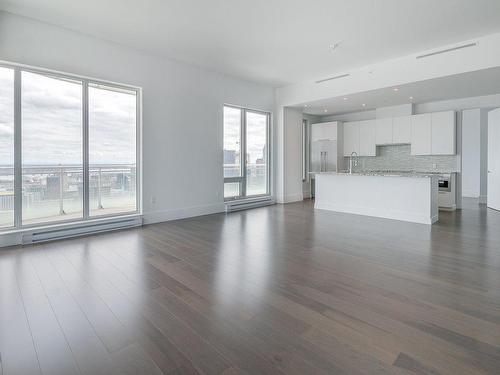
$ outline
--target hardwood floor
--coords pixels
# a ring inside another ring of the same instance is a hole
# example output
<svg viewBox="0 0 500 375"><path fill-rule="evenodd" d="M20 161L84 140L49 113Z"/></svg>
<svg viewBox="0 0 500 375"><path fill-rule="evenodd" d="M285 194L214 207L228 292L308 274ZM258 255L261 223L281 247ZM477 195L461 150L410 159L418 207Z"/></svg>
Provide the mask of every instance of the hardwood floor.
<svg viewBox="0 0 500 375"><path fill-rule="evenodd" d="M463 211L441 214L440 222L431 226L313 210L310 201L302 203L272 206L228 215L219 214L147 226L143 228L0 251L0 374L225 374L500 374L500 213L476 205L474 201L467 201Z"/></svg>

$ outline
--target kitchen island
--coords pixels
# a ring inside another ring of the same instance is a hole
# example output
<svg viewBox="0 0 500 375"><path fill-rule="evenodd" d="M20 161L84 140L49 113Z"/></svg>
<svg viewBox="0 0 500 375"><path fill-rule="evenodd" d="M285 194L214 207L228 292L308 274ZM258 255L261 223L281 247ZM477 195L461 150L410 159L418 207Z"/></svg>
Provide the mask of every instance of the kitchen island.
<svg viewBox="0 0 500 375"><path fill-rule="evenodd" d="M335 173L315 173L315 208L319 209L399 220L425 224L432 224L438 220L438 177L433 175L415 174Z"/></svg>

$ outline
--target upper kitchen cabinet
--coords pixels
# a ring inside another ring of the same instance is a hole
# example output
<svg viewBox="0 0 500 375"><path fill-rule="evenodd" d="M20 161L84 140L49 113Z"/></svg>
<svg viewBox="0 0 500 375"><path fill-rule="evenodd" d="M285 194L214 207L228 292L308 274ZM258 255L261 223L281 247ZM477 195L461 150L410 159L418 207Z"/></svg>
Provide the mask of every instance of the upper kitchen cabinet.
<svg viewBox="0 0 500 375"><path fill-rule="evenodd" d="M359 122L359 156L376 156L376 120L368 120Z"/></svg>
<svg viewBox="0 0 500 375"><path fill-rule="evenodd" d="M455 116L455 112L450 111L440 112L423 114L412 116L411 127L411 155L454 155L456 152L456 139Z"/></svg>
<svg viewBox="0 0 500 375"><path fill-rule="evenodd" d="M412 116L405 116L401 117L397 117L393 118L393 144L407 144L411 143L411 120Z"/></svg>
<svg viewBox="0 0 500 375"><path fill-rule="evenodd" d="M311 124L311 142L322 140L338 140L339 123L335 121L336 122L331 122L319 123Z"/></svg>
<svg viewBox="0 0 500 375"><path fill-rule="evenodd" d="M455 112L451 111L447 111L445 112L437 112L431 114L432 127L431 144L431 149L432 155L454 155L456 152L456 135L455 116Z"/></svg>
<svg viewBox="0 0 500 375"><path fill-rule="evenodd" d="M431 114L423 114L415 115L411 117L411 155L430 155L431 153L432 121Z"/></svg>
<svg viewBox="0 0 500 375"><path fill-rule="evenodd" d="M376 120L376 145L386 145L393 144L393 118L383 118Z"/></svg>
<svg viewBox="0 0 500 375"><path fill-rule="evenodd" d="M360 131L359 122L350 122L344 123L343 134L343 152L344 156L350 156L352 152L360 153Z"/></svg>

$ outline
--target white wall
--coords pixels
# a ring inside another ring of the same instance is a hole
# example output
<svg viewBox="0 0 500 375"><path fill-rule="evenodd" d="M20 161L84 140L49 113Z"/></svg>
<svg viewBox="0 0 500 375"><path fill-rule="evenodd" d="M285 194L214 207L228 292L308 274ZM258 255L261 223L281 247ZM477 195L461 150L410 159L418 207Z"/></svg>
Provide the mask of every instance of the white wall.
<svg viewBox="0 0 500 375"><path fill-rule="evenodd" d="M301 109L285 107L283 110L283 122L284 126L283 133L284 134L283 141L282 157L284 167L283 171L284 182L282 191L277 194L277 201L280 203L285 203L303 200L302 181L302 127L303 115Z"/></svg>
<svg viewBox="0 0 500 375"><path fill-rule="evenodd" d="M274 102L274 89L155 56L22 17L0 12L0 60L26 64L126 84L143 87L143 189L145 222L152 222L223 211L222 128L223 104L228 103L272 112ZM156 204L151 203L151 197L156 197Z"/></svg>
<svg viewBox="0 0 500 375"><path fill-rule="evenodd" d="M487 199L488 161L488 112L492 109L486 108L481 109L480 143L481 141L480 162L480 194L479 198L480 202L485 204L487 203ZM500 106L500 103L497 104Z"/></svg>
<svg viewBox="0 0 500 375"><path fill-rule="evenodd" d="M306 161L309 165L310 161L310 138L311 126L309 125L314 124L320 122L321 117L317 116L303 113L302 116L304 120L307 120L308 128L307 130L308 132L309 145L306 151L308 155L306 157ZM302 186L302 190L304 198L309 198L311 193L311 182L310 177L308 174L305 181L303 181Z"/></svg>
<svg viewBox="0 0 500 375"><path fill-rule="evenodd" d="M478 198L480 194L481 142L481 109L472 109L462 111L462 134L463 138L462 157L462 193L464 197L471 197Z"/></svg>

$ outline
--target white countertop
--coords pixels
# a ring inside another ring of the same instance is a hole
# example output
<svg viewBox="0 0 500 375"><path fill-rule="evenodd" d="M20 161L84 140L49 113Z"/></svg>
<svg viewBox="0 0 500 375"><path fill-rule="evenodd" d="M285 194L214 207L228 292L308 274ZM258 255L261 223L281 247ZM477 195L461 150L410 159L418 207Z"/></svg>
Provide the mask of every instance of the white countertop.
<svg viewBox="0 0 500 375"><path fill-rule="evenodd" d="M310 172L310 174L319 175L326 175L349 176L356 177L361 176L390 177L396 177L419 178L427 178L438 177L441 173L402 172L387 172L367 171L362 172L354 172L351 174L347 172Z"/></svg>

